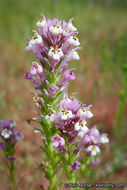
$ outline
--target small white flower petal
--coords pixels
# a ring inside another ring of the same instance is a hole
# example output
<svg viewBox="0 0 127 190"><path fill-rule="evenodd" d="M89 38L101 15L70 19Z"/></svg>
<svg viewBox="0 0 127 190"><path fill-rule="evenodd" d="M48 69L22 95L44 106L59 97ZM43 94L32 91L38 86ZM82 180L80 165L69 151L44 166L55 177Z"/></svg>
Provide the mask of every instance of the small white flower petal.
<svg viewBox="0 0 127 190"><path fill-rule="evenodd" d="M99 153L100 151L100 149L97 145L96 147L96 152Z"/></svg>
<svg viewBox="0 0 127 190"><path fill-rule="evenodd" d="M68 54L66 58L67 60L68 61L77 60L81 59L80 58L77 52L76 51L71 51L73 52L70 52L69 56Z"/></svg>
<svg viewBox="0 0 127 190"><path fill-rule="evenodd" d="M58 49L51 48L48 53L48 55L54 59L55 60L59 60L63 55L63 53L61 49L60 48Z"/></svg>
<svg viewBox="0 0 127 190"><path fill-rule="evenodd" d="M90 145L89 147L88 145L87 151L91 153L92 156L96 156L99 152L100 154L100 150L98 146L96 146Z"/></svg>
<svg viewBox="0 0 127 190"><path fill-rule="evenodd" d="M37 22L36 25L37 27L42 28L46 25L46 21L45 20L41 20Z"/></svg>
<svg viewBox="0 0 127 190"><path fill-rule="evenodd" d="M10 128L12 128L16 126L16 122L14 121L10 124Z"/></svg>
<svg viewBox="0 0 127 190"><path fill-rule="evenodd" d="M108 139L107 135L102 135L101 138L101 143L106 144L104 143L109 143L109 139Z"/></svg>
<svg viewBox="0 0 127 190"><path fill-rule="evenodd" d="M88 131L88 127L87 126L83 126L81 130L84 132Z"/></svg>
<svg viewBox="0 0 127 190"><path fill-rule="evenodd" d="M1 132L1 136L2 136L6 139L10 137L12 135L12 131L7 129L5 129Z"/></svg>
<svg viewBox="0 0 127 190"><path fill-rule="evenodd" d="M59 54L54 54L53 57L54 60L59 60L60 58Z"/></svg>
<svg viewBox="0 0 127 190"><path fill-rule="evenodd" d="M61 34L63 31L61 27L56 25L53 25L49 27L49 30L52 34L57 35Z"/></svg>
<svg viewBox="0 0 127 190"><path fill-rule="evenodd" d="M68 119L67 115L62 115L61 118L63 120L67 120Z"/></svg>
<svg viewBox="0 0 127 190"><path fill-rule="evenodd" d="M33 69L29 72L33 75L37 74L36 73L36 69Z"/></svg>
<svg viewBox="0 0 127 190"><path fill-rule="evenodd" d="M68 118L72 118L73 116L72 112L69 110L67 114Z"/></svg>
<svg viewBox="0 0 127 190"><path fill-rule="evenodd" d="M81 131L76 135L81 138L83 137L85 133L82 131Z"/></svg>
<svg viewBox="0 0 127 190"><path fill-rule="evenodd" d="M74 27L75 26L71 23L68 24L68 29L73 32L77 31L77 29L78 28Z"/></svg>
<svg viewBox="0 0 127 190"><path fill-rule="evenodd" d="M71 36L67 41L66 43L73 46L79 46L80 44L80 43L77 37L73 36Z"/></svg>
<svg viewBox="0 0 127 190"><path fill-rule="evenodd" d="M91 155L94 156L98 155L97 154L97 153L94 149L92 152L91 150Z"/></svg>
<svg viewBox="0 0 127 190"><path fill-rule="evenodd" d="M89 146L88 146L87 150L90 151L92 151L93 146L91 145Z"/></svg>
<svg viewBox="0 0 127 190"><path fill-rule="evenodd" d="M32 45L41 44L42 42L42 37L40 35L36 35L32 37L34 38L28 42L31 44Z"/></svg>
<svg viewBox="0 0 127 190"><path fill-rule="evenodd" d="M87 111L87 114L88 118L92 118L93 117L93 113L91 111Z"/></svg>
<svg viewBox="0 0 127 190"><path fill-rule="evenodd" d="M64 55L61 49L58 49L58 53L61 58L63 55Z"/></svg>
<svg viewBox="0 0 127 190"><path fill-rule="evenodd" d="M33 45L29 43L28 44L25 48L26 51L30 51L33 50Z"/></svg>
<svg viewBox="0 0 127 190"><path fill-rule="evenodd" d="M74 127L74 128L76 131L80 129L80 127L79 123L76 123Z"/></svg>
<svg viewBox="0 0 127 190"><path fill-rule="evenodd" d="M45 119L49 120L50 122L54 122L55 118L55 115L53 114L49 114L45 116Z"/></svg>

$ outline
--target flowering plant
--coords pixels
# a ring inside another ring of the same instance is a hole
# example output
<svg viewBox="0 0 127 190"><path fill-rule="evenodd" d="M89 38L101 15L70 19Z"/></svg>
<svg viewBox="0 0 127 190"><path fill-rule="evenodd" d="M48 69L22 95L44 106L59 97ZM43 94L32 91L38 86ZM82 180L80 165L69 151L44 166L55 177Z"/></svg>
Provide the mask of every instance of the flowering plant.
<svg viewBox="0 0 127 190"><path fill-rule="evenodd" d="M68 181L74 183L76 182L77 176L84 167L90 163L96 163L100 152L100 145L104 143L108 143L109 141L106 133L101 135L96 126L88 129L87 123L88 119L92 118L93 114L91 111L91 105L87 106L78 101L74 95L70 96L67 94L68 82L75 79L74 69L68 69L69 63L74 60L79 60L80 58L77 52L79 48L80 43L77 37L77 29L72 23L72 19L67 22L57 20L59 19L47 20L43 14L42 19L36 23L38 28L38 32L34 30L34 35L32 39L28 39L28 44L24 50L34 53L38 62L34 61L29 72L26 72L25 78L32 81L36 90L33 94L33 99L40 111L38 111L39 117L33 119L38 121L41 125L41 128L34 128L35 132L41 132L43 143L40 147L44 153L44 157L41 166L41 168L51 184L49 188L51 190L59 189L63 181L58 182L58 178L63 171L66 176Z"/></svg>
<svg viewBox="0 0 127 190"><path fill-rule="evenodd" d="M0 146L2 149L4 153L6 160L7 158L8 164L7 164L9 171L9 177L13 185L13 189L15 189L16 188L15 179L14 173L15 167L14 161L16 160L15 155L15 146L18 141L23 139L24 137L16 128L16 123L12 120L9 121L9 122L5 120L1 120L3 121L0 121Z"/></svg>

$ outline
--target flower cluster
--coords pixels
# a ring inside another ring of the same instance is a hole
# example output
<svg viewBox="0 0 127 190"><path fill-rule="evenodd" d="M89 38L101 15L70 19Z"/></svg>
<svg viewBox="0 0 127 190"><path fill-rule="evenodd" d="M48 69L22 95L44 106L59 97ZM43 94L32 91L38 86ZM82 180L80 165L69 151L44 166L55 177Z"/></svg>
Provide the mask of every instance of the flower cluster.
<svg viewBox="0 0 127 190"><path fill-rule="evenodd" d="M77 29L73 26L72 22L72 18L68 23L64 21L63 22L58 20L59 19L49 20L51 19L47 20L43 14L41 20L37 22L38 32L34 30L34 35L32 39L28 39L28 43L25 49L26 51L30 51L35 54L36 57L40 64L38 62L34 61L32 64L30 72L26 72L26 74L25 79L29 79L30 80L34 83L34 87L39 90L42 90L42 84L43 86L43 91L49 98L54 97L57 93L61 92L65 89L67 88L69 79L70 80L74 80L75 76L73 70L66 70L67 67L69 62L75 60L79 60L79 56L77 52L79 48L80 43L77 37L76 38L77 33ZM44 96L43 99L45 99Z"/></svg>
<svg viewBox="0 0 127 190"><path fill-rule="evenodd" d="M7 160L14 161L15 159L14 155L15 151L15 145L17 142L18 141L23 139L24 137L21 133L17 131L16 127L16 123L14 121L10 120L10 121L3 120L1 121L0 122L0 135L1 139L0 143L0 147L4 150L5 154L5 156L9 159Z"/></svg>
<svg viewBox="0 0 127 190"><path fill-rule="evenodd" d="M90 129L87 127L87 121L88 119L93 117L93 114L90 109L91 105L89 106L81 105L77 99L75 98L69 98L67 94L66 94L64 98L60 103L59 110L57 113L48 114L45 118L50 121L54 123L56 128L58 129L58 133L59 135L54 136L52 139L53 144L52 145L60 151L62 150L62 151L65 155L71 143L75 145L74 151L73 149L72 152L75 151L77 155L77 159L75 163L71 163L72 168L73 170L75 165L76 169L79 168L80 164L79 160L80 158L80 154L81 150L85 151L88 155L89 156L97 156L100 152L100 148L98 147L102 144L110 142L109 141L107 134L103 134L101 135L98 130L95 126ZM66 146L65 144L65 140L63 139L66 139Z"/></svg>

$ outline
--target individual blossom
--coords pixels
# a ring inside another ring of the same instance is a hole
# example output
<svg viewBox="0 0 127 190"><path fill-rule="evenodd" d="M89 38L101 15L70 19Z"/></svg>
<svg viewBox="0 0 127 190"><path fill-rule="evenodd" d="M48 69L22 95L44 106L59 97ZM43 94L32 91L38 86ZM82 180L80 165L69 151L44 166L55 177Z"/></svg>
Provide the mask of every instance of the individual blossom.
<svg viewBox="0 0 127 190"><path fill-rule="evenodd" d="M71 70L67 70L64 74L64 76L60 82L59 84L61 85L65 84L68 80L75 80L75 76L73 71Z"/></svg>
<svg viewBox="0 0 127 190"><path fill-rule="evenodd" d="M69 35L69 31L66 27L64 30L63 28L63 32L62 35L66 37L67 36Z"/></svg>
<svg viewBox="0 0 127 190"><path fill-rule="evenodd" d="M33 51L31 52L36 53L36 47L32 45L32 44L28 42L27 46L25 48L26 51Z"/></svg>
<svg viewBox="0 0 127 190"><path fill-rule="evenodd" d="M89 128L89 130L85 132L87 133L83 133L85 134L81 137L83 137L81 142L82 142L83 145L92 144L93 140L94 140L94 136L91 134L91 130Z"/></svg>
<svg viewBox="0 0 127 190"><path fill-rule="evenodd" d="M75 80L75 76L73 71L71 70L67 70L64 75L64 79L67 80Z"/></svg>
<svg viewBox="0 0 127 190"><path fill-rule="evenodd" d="M65 62L69 62L75 60L79 60L80 58L78 54L75 50L73 50L69 52L66 56L64 62L67 61Z"/></svg>
<svg viewBox="0 0 127 190"><path fill-rule="evenodd" d="M80 109L78 114L81 116L88 118L92 118L93 116L93 114L90 109L91 105L87 107L84 107Z"/></svg>
<svg viewBox="0 0 127 190"><path fill-rule="evenodd" d="M76 26L75 28L74 25L72 23L69 23L68 26L68 30L70 30L72 32L78 31L77 30Z"/></svg>
<svg viewBox="0 0 127 190"><path fill-rule="evenodd" d="M80 43L77 37L76 36L72 36L67 40L66 44L72 46L79 46L80 44Z"/></svg>
<svg viewBox="0 0 127 190"><path fill-rule="evenodd" d="M53 146L58 150L62 152L64 152L64 148L65 142L64 138L63 138L58 135L57 135L51 139L52 143Z"/></svg>
<svg viewBox="0 0 127 190"><path fill-rule="evenodd" d="M61 27L62 26L57 25L53 25L49 27L49 31L54 35L58 35L62 33L63 31Z"/></svg>
<svg viewBox="0 0 127 190"><path fill-rule="evenodd" d="M43 71L42 65L41 67L37 62L32 62L31 71L30 73L33 75L35 75L39 73L42 73Z"/></svg>
<svg viewBox="0 0 127 190"><path fill-rule="evenodd" d="M12 134L12 131L6 128L7 129L2 130L1 135L4 139L8 139Z"/></svg>
<svg viewBox="0 0 127 190"><path fill-rule="evenodd" d="M96 127L95 125L93 128L92 126L90 133L92 137L93 135L93 138L92 143L98 145L100 145L101 141L101 136L99 131Z"/></svg>
<svg viewBox="0 0 127 190"><path fill-rule="evenodd" d="M42 38L41 35L39 35L36 33L30 41L29 39L27 46L25 48L26 51L32 51L33 53L37 53L37 45L39 45L43 44Z"/></svg>
<svg viewBox="0 0 127 190"><path fill-rule="evenodd" d="M16 127L16 122L15 121L11 121L10 126L10 128Z"/></svg>
<svg viewBox="0 0 127 190"><path fill-rule="evenodd" d="M77 135L78 137L82 139L85 133L85 131L81 130L80 130ZM87 132L88 129L87 126L86 128L85 126Z"/></svg>
<svg viewBox="0 0 127 190"><path fill-rule="evenodd" d="M42 43L42 39L41 35L37 34L35 34L31 40L29 42L30 45L34 45L41 44Z"/></svg>
<svg viewBox="0 0 127 190"><path fill-rule="evenodd" d="M49 113L49 114L45 116L45 119L51 122L54 122L55 118L55 115L53 113Z"/></svg>
<svg viewBox="0 0 127 190"><path fill-rule="evenodd" d="M98 146L94 145L91 145L87 147L87 151L90 152L91 156L95 156L100 153L100 150Z"/></svg>
<svg viewBox="0 0 127 190"><path fill-rule="evenodd" d="M101 137L99 132L96 127L95 125L94 128L93 126L90 130L89 128L86 132L85 131L82 137L81 135L82 139L80 145L83 146L87 146L92 144L95 145L100 145L101 141Z"/></svg>
<svg viewBox="0 0 127 190"><path fill-rule="evenodd" d="M99 158L98 160L97 158L93 160L92 163L95 167L99 162Z"/></svg>
<svg viewBox="0 0 127 190"><path fill-rule="evenodd" d="M88 127L86 125L87 122L85 120L81 120L81 121L76 123L74 127L75 130L79 132L78 133L77 136L81 138L82 138L87 131L88 131Z"/></svg>
<svg viewBox="0 0 127 190"><path fill-rule="evenodd" d="M8 156L8 160L12 162L16 160L17 159L13 156Z"/></svg>
<svg viewBox="0 0 127 190"><path fill-rule="evenodd" d="M56 60L60 60L60 59L63 55L63 53L61 49L59 48L57 49L51 48L48 53L49 57L53 58L51 59L58 61Z"/></svg>
<svg viewBox="0 0 127 190"><path fill-rule="evenodd" d="M69 110L62 110L59 112L59 116L60 115L62 120L67 120L73 117L73 115L71 111Z"/></svg>
<svg viewBox="0 0 127 190"><path fill-rule="evenodd" d="M71 164L72 170L74 171L75 170L79 170L80 166L81 165L79 161L77 161L72 163Z"/></svg>
<svg viewBox="0 0 127 190"><path fill-rule="evenodd" d="M76 131L80 130L87 131L89 129L86 127L86 123L88 123L84 120L77 122L74 127L74 128Z"/></svg>
<svg viewBox="0 0 127 190"><path fill-rule="evenodd" d="M40 20L36 23L36 26L40 28L44 28L44 27L46 24L46 20L42 20L44 19Z"/></svg>
<svg viewBox="0 0 127 190"><path fill-rule="evenodd" d="M106 133L105 133L101 135L101 142L102 144L109 143L109 140Z"/></svg>
<svg viewBox="0 0 127 190"><path fill-rule="evenodd" d="M24 139L24 135L21 133L17 131L15 131L15 137L13 142L15 143L23 139Z"/></svg>

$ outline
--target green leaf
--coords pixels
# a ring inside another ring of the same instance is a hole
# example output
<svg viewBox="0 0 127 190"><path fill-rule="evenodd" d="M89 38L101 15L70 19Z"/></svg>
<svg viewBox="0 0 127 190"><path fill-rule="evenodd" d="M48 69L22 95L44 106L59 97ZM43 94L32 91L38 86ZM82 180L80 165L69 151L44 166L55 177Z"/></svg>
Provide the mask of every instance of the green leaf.
<svg viewBox="0 0 127 190"><path fill-rule="evenodd" d="M33 126L34 132L37 133L43 134L43 131L42 130L37 128Z"/></svg>
<svg viewBox="0 0 127 190"><path fill-rule="evenodd" d="M46 140L43 136L42 138L43 142L46 148L48 148Z"/></svg>
<svg viewBox="0 0 127 190"><path fill-rule="evenodd" d="M75 147L75 143L73 143L69 145L69 149L68 147L70 153L71 153L73 148Z"/></svg>
<svg viewBox="0 0 127 190"><path fill-rule="evenodd" d="M57 178L58 179L62 173L63 172L63 168L60 168L60 169L56 176Z"/></svg>
<svg viewBox="0 0 127 190"><path fill-rule="evenodd" d="M48 158L49 156L47 149L43 148L45 147L40 146L40 147L47 156Z"/></svg>

